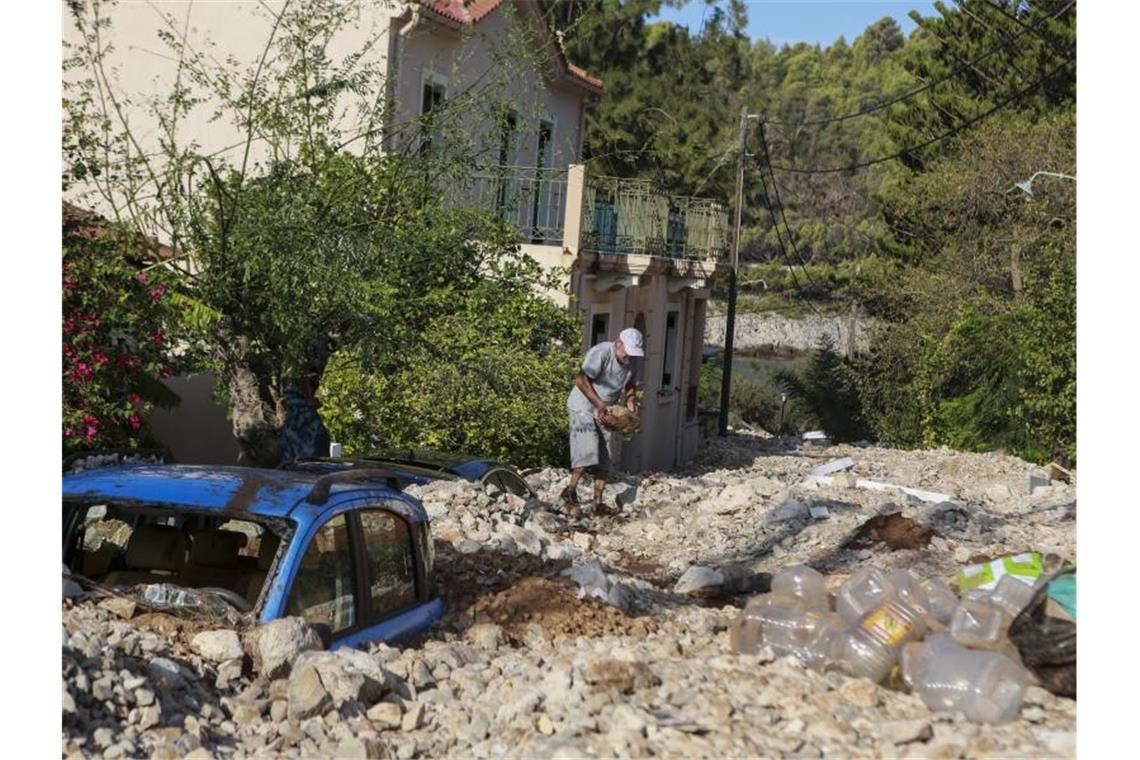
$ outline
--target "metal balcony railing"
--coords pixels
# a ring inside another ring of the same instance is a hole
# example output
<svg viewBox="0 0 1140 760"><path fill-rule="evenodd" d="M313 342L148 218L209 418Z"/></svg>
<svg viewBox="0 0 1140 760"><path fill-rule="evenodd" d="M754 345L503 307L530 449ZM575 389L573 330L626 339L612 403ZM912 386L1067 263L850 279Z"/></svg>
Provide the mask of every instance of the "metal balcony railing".
<svg viewBox="0 0 1140 760"><path fill-rule="evenodd" d="M471 187L465 189L466 202L472 207L495 213L515 227L527 243L551 245L563 245L567 181L567 168L558 168L515 166L496 166L473 174Z"/></svg>
<svg viewBox="0 0 1140 760"><path fill-rule="evenodd" d="M643 255L694 260L722 259L727 256L730 238L727 207L710 199L668 195L656 191L649 181L592 175L587 181L582 223L583 237L581 250L612 254Z"/></svg>

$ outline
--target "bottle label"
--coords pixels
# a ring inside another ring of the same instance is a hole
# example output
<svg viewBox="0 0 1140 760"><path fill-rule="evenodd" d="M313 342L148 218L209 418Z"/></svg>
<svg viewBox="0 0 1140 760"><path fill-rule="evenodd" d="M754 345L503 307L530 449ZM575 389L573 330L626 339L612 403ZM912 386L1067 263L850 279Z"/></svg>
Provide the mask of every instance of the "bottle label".
<svg viewBox="0 0 1140 760"><path fill-rule="evenodd" d="M897 614L889 607L884 606L872 612L865 617L861 624L864 629L888 646L894 646L902 642L910 633L913 629L913 625L905 619Z"/></svg>

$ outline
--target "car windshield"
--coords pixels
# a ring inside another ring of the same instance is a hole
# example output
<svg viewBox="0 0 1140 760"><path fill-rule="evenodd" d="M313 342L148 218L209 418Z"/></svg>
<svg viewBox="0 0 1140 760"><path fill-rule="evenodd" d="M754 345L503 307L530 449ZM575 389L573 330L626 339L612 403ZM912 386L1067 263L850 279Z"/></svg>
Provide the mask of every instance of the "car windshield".
<svg viewBox="0 0 1140 760"><path fill-rule="evenodd" d="M289 524L282 520L264 520L244 516L240 519L155 505L64 502L64 562L72 572L107 587L133 591L143 603L155 608L193 610L212 616L226 616L226 611L248 612L257 606L267 576Z"/></svg>

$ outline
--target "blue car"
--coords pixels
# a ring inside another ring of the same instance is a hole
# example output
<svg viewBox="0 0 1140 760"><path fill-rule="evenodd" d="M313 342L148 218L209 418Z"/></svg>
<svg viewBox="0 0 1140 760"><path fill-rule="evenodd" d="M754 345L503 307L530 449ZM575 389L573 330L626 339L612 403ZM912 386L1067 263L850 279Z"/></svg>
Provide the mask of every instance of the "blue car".
<svg viewBox="0 0 1140 760"><path fill-rule="evenodd" d="M71 571L106 586L133 590L144 600L200 602L207 596L263 623L285 616L301 616L325 633L332 649L375 641L392 642L415 637L441 617L443 609L433 581L433 548L428 517L419 501L402 492L398 476L388 470L366 469L326 474L312 472L229 467L130 463L63 476L64 562Z"/></svg>

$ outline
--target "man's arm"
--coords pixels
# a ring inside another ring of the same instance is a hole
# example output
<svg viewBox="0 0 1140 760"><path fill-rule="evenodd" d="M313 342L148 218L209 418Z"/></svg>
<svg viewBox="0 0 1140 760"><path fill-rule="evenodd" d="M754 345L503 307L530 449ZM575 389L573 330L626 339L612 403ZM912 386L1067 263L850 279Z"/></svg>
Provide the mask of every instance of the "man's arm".
<svg viewBox="0 0 1140 760"><path fill-rule="evenodd" d="M625 398L625 404L628 410L635 415L638 414L638 409L636 393L637 388L634 382L632 380L627 383L624 390Z"/></svg>
<svg viewBox="0 0 1140 760"><path fill-rule="evenodd" d="M575 374L574 383L594 406L598 412L600 416L605 416L606 405L595 390L589 377L584 372L580 371Z"/></svg>

